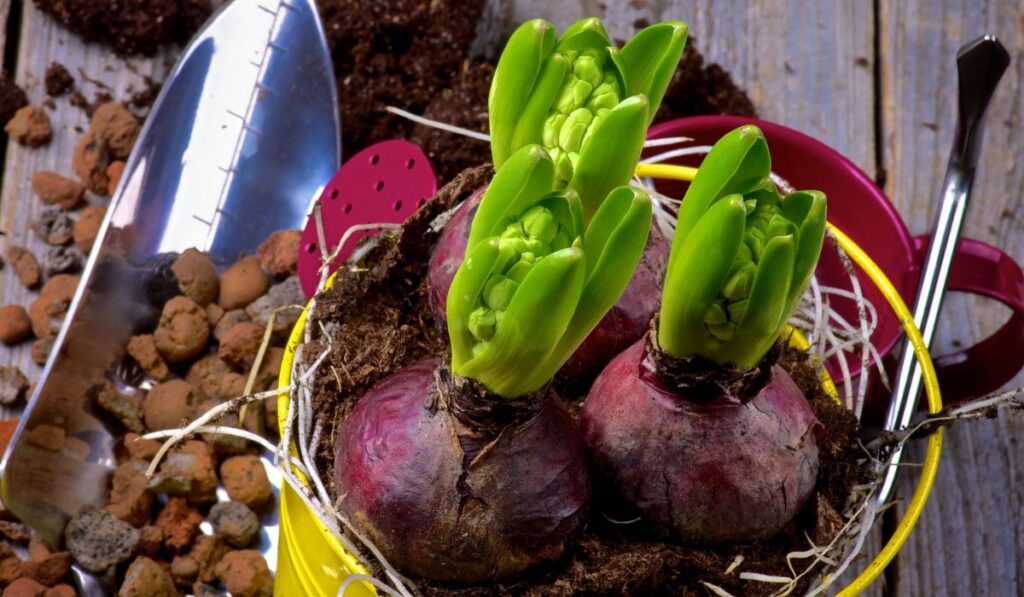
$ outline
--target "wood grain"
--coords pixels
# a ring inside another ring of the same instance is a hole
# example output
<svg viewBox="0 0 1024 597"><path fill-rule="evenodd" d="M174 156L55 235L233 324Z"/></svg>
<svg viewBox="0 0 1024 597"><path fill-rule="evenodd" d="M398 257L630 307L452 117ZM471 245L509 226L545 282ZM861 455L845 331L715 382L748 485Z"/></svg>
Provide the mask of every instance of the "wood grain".
<svg viewBox="0 0 1024 597"><path fill-rule="evenodd" d="M28 95L31 103L38 105L47 99L42 79L47 67L53 61L63 64L75 78L77 87L91 101L97 91L108 91L112 96L122 98L130 96L130 89L144 89L143 75L161 80L170 67L176 52L168 51L154 59L122 59L113 55L107 47L83 42L36 9L32 2L24 2L15 79ZM0 244L4 249L11 244L26 246L41 258L47 246L30 231L31 224L44 207L31 190L30 180L33 173L46 169L72 177L71 158L73 148L89 124L85 111L71 105L65 96L56 99L56 109L48 111L53 129L53 139L45 147L32 149L9 141L2 179L2 198L0 202L0 231L4 235ZM9 266L0 272L0 304L16 303L28 306L38 293L24 289ZM17 364L33 382L42 370L30 360L30 340L12 348L0 347L0 365ZM18 411L0 410L0 419L16 415ZM106 198L91 196L90 201L104 203ZM0 2L0 10L8 6L8 2ZM103 83L90 83L86 78Z"/></svg>
<svg viewBox="0 0 1024 597"><path fill-rule="evenodd" d="M956 94L955 54L959 46L982 34L996 32L1014 59L998 90L989 113L984 147L964 234L1000 247L1019 262L1024 262L1024 170L1019 167L1022 148L1020 121L1024 106L1024 10L1017 1L979 3L968 0L884 0L880 5L883 159L889 174L886 190L915 234L929 231L953 135ZM936 484L920 523L900 556L897 592L901 595L1024 595L1024 450L1021 443L1024 416L1003 416L997 419L958 425L949 430ZM942 354L982 339L1005 322L1006 310L983 299L950 295L932 354ZM907 475L900 484L901 495L909 496L916 475ZM923 447L915 445L910 458L923 459ZM1018 376L1009 386L1024 386L1024 376Z"/></svg>

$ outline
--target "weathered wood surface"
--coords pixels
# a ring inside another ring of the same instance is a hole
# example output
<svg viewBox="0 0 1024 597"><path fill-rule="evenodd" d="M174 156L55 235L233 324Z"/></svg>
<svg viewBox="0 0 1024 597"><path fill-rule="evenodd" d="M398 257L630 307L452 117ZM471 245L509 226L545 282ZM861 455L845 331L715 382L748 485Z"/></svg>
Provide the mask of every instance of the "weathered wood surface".
<svg viewBox="0 0 1024 597"><path fill-rule="evenodd" d="M980 6L970 0L877 0L876 4L841 0L702 2L695 0L491 0L492 30L538 15L563 25L591 13L608 19L613 37L628 38L639 19L678 18L687 21L701 51L730 71L741 86L748 90L763 116L811 134L841 151L871 175L887 173L885 188L915 234L928 231L952 133L955 90L954 54L960 44L984 32L996 31L1015 58L991 109L983 161L965 233L1001 247L1019 261L1024 261L1024 169L1016 166L1024 150L1019 132L1024 106L1024 10L1018 0L996 0ZM997 420L962 424L948 431L946 448L935 491L915 534L891 571L892 586L875 585L870 592L906 595L1024 594L1024 452L1020 447L1024 417L1003 417ZM141 87L141 73L160 78L169 68L169 58L122 61L103 47L83 43L23 2L16 78L36 104L45 100L41 77L51 60L66 64L90 100L96 86L84 81L79 70L111 87L114 97L123 97L128 86ZM28 183L32 172L45 169L69 173L71 151L88 119L61 97L52 116L55 139L44 149L28 149L9 144L0 197L0 231L7 235L0 243L25 244L37 251L43 249L27 225L41 208ZM952 296L948 302L935 353L972 343L998 327L1005 318L1005 310L984 302ZM27 303L35 296L21 287L7 268L0 272L0 303ZM40 371L28 358L29 344L12 350L0 347L0 364L16 363L35 379ZM5 23L10 0L0 0L0 23ZM900 484L903 495L909 495L913 473ZM1024 385L1024 375L1010 385Z"/></svg>
<svg viewBox="0 0 1024 597"><path fill-rule="evenodd" d="M119 59L103 46L85 43L36 9L32 2L23 2L22 7L17 67L14 73L16 81L28 93L30 104L39 105L47 99L42 77L51 62L62 63L76 80L76 87L92 102L96 91L106 91L118 98L130 97L129 89L140 90L145 88L143 77L147 75L160 80L169 69L173 53L153 59ZM8 141L0 198L0 230L3 234L2 246L19 245L26 246L41 258L47 246L31 232L31 224L44 207L31 190L30 178L36 171L49 170L73 177L71 159L73 148L88 125L88 118L83 110L70 104L66 95L55 100L55 110L49 111L54 137L45 147L33 149ZM5 267L0 273L0 304L17 303L27 306L38 294L37 290L27 290L18 281L10 267ZM41 370L30 358L31 341L12 348L0 347L0 365L18 365L32 381L37 379ZM7 2L0 2L0 14L6 23ZM101 203L108 198L90 196L90 201ZM0 416L10 416L14 413L0 411ZM88 82L87 78L102 84Z"/></svg>
<svg viewBox="0 0 1024 597"><path fill-rule="evenodd" d="M953 135L956 94L955 53L960 45L984 33L996 33L1012 55L1013 62L1002 81L989 112L982 159L965 228L965 235L997 245L1020 262L1024 262L1024 168L1020 167L1024 146L1021 117L1024 112L1024 6L1018 1L978 2L954 0L935 2L893 0L880 3L881 149L888 175L886 190L915 234L929 230ZM896 583L900 595L1024 595L1024 418L1019 414L959 425L949 430L936 484L918 528L901 554ZM942 324L932 353L945 354L958 345L969 346L998 328L1006 319L1006 310L981 299L952 295L944 307ZM915 475L911 473L900 484L901 494L909 496ZM916 445L909 457L921 461L924 448ZM1010 386L1024 386L1024 376L1018 376Z"/></svg>

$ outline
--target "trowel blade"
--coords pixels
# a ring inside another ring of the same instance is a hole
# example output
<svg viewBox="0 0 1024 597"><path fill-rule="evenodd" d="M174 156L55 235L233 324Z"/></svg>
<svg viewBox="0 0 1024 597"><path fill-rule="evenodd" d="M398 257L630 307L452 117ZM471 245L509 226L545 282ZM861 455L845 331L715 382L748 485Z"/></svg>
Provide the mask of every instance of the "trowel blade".
<svg viewBox="0 0 1024 597"><path fill-rule="evenodd" d="M237 0L224 5L190 43L169 76L133 150L44 371L5 456L0 489L5 506L54 545L59 544L66 521L84 505L105 503L110 473L116 465L114 437L107 430L91 398L103 383L129 394L142 392L147 384L125 358L124 346L131 336L153 330L164 301L179 291L169 266L178 252L190 247L209 252L220 268L253 252L272 230L303 227L312 198L338 167L340 159L337 101L330 55L313 0Z"/></svg>

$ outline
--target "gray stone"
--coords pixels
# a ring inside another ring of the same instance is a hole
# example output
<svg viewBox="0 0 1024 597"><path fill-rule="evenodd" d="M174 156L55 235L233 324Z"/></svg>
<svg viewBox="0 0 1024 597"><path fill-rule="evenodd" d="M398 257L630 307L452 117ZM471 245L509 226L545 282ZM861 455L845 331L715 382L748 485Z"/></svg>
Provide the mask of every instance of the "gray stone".
<svg viewBox="0 0 1024 597"><path fill-rule="evenodd" d="M154 493L172 495L186 495L190 493L192 488L192 484L190 478L184 473L177 471L160 471L153 476L148 484L148 489Z"/></svg>
<svg viewBox="0 0 1024 597"><path fill-rule="evenodd" d="M40 239L50 244L63 245L70 243L73 237L74 222L67 211L57 206L50 206L43 209L32 225L33 230Z"/></svg>
<svg viewBox="0 0 1024 597"><path fill-rule="evenodd" d="M259 298L245 308L246 312L251 320L265 328L274 309L295 304L298 308L281 310L274 318L274 326L273 330L275 334L286 334L292 329L301 312L301 307L305 305L306 299L297 276L292 276L284 281L271 287L265 295Z"/></svg>
<svg viewBox="0 0 1024 597"><path fill-rule="evenodd" d="M28 380L22 372L15 366L0 366L0 404L7 406L15 405L24 399L30 385Z"/></svg>
<svg viewBox="0 0 1024 597"><path fill-rule="evenodd" d="M250 321L249 317L244 309L233 309L235 310L226 311L214 328L213 335L219 342L224 334L235 325L243 322Z"/></svg>
<svg viewBox="0 0 1024 597"><path fill-rule="evenodd" d="M209 518L217 533L230 545L237 548L244 548L250 545L260 529L259 517L247 506L241 502L229 501L216 503L209 512Z"/></svg>
<svg viewBox="0 0 1024 597"><path fill-rule="evenodd" d="M84 264L85 258L84 254L75 246L58 246L47 249L43 257L43 268L48 276L52 276L63 273L70 274L79 273L82 269Z"/></svg>
<svg viewBox="0 0 1024 597"><path fill-rule="evenodd" d="M64 533L65 543L75 562L91 572L101 573L129 559L137 546L140 536L140 531L103 509L90 505L82 508L69 522Z"/></svg>
<svg viewBox="0 0 1024 597"><path fill-rule="evenodd" d="M137 433L144 432L142 402L136 398L119 392L109 384L104 384L95 389L95 399L98 406L110 414L123 424L127 430Z"/></svg>

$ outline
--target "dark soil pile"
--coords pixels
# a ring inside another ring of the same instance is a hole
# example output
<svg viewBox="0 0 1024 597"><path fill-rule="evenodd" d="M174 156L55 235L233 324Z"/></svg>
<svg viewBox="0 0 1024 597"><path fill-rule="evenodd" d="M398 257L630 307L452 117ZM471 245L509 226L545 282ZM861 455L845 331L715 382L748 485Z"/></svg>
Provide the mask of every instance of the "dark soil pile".
<svg viewBox="0 0 1024 597"><path fill-rule="evenodd" d="M697 40L692 35L688 39L680 64L667 90L654 122L660 122L681 117L702 115L725 114L753 117L757 115L756 109L746 93L735 84L730 74L716 63L706 63L704 58L697 49Z"/></svg>
<svg viewBox="0 0 1024 597"><path fill-rule="evenodd" d="M394 138L409 138L424 148L442 184L452 180L457 173L490 160L489 147L483 142L425 127L385 111L385 106L394 106L443 122L482 132L487 132L487 98L494 67L492 61L469 58L483 9L480 0L388 0L321 0L318 4L337 76L344 154L349 156L376 142ZM34 0L37 6L86 39L108 44L121 54L153 54L160 45L187 41L208 15L214 0ZM692 36L655 121L687 116L724 113L756 116L752 102L719 65L705 62ZM157 85L152 85L131 102L138 109L151 102Z"/></svg>
<svg viewBox="0 0 1024 597"><path fill-rule="evenodd" d="M64 65L56 62L51 62L45 73L44 82L47 95L52 97L62 95L70 91L75 86L75 81Z"/></svg>
<svg viewBox="0 0 1024 597"><path fill-rule="evenodd" d="M211 13L213 2L209 0L33 0L37 7L51 16L67 28L87 40L103 43L112 47L116 53L152 55L162 46L172 43L182 43L187 41Z"/></svg>
<svg viewBox="0 0 1024 597"><path fill-rule="evenodd" d="M480 132L488 131L488 118L487 99L494 70L493 64L481 62L469 65L456 76L449 88L442 91L426 106L422 116L449 124ZM413 129L411 140L422 148L430 160L439 181L443 184L465 169L490 160L490 149L488 144L478 140L441 131L429 127L416 125Z"/></svg>
<svg viewBox="0 0 1024 597"><path fill-rule="evenodd" d="M779 358L808 397L822 425L819 437L820 469L816 491L795 519L776 538L750 545L703 549L684 548L659 541L641 524L618 524L596 512L578 545L558 568L516 584L493 587L450 587L421 582L417 584L426 595L450 595L478 597L497 595L707 595L701 581L708 581L737 594L771 594L779 586L740 582L738 572L747 571L790 576L785 554L807 548L807 536L820 545L828 542L843 524L840 515L854 482L862 482L857 467L856 420L823 392L816 372L806 361L806 354L786 349ZM436 236L428 226L435 217L471 194L490 175L487 167L464 172L421 209L398 235L383 239L358 267L340 272L333 288L320 296L314 316L330 333L335 347L316 382L314 411L329 413L317 456L320 471L333 471L334 428L367 389L389 374L430 355L443 354L447 343L429 314L426 284L427 257ZM318 339L304 352L307 362L314 360L326 346ZM744 561L737 571L725 572L739 555ZM332 490L333 474L322 476ZM576 403L582 396L568 397Z"/></svg>
<svg viewBox="0 0 1024 597"><path fill-rule="evenodd" d="M486 110L486 90L490 83L490 68L477 69L468 62L470 46L476 36L476 29L484 4L476 0L452 0L425 2L421 0L323 0L319 6L335 68L341 112L342 145L347 156L373 143L393 138L411 138L416 124L384 111L390 104L420 115L446 94L452 108L451 112L437 110L436 117L445 118L451 113L474 114ZM490 159L487 144L432 130L431 135L438 138L431 158L444 183L465 167L478 165ZM447 151L468 143L473 149L469 157L458 161Z"/></svg>

